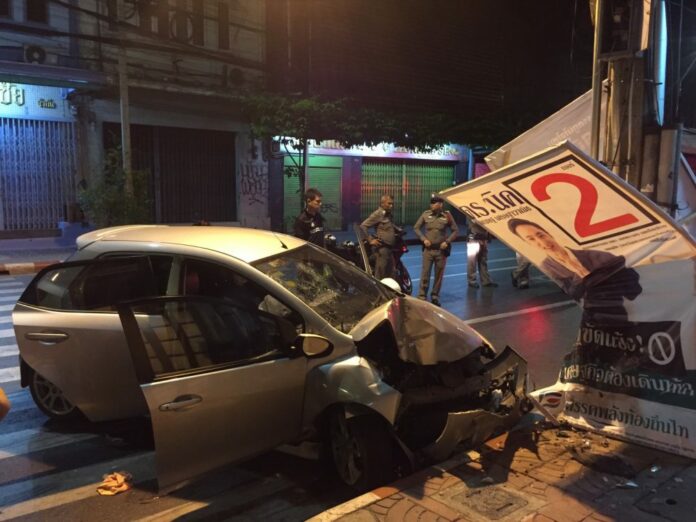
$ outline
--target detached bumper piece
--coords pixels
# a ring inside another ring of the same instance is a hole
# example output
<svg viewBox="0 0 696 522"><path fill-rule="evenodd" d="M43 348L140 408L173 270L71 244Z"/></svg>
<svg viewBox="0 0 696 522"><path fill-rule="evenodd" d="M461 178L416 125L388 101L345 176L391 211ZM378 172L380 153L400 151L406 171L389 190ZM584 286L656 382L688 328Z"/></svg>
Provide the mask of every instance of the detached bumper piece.
<svg viewBox="0 0 696 522"><path fill-rule="evenodd" d="M528 409L528 400L526 396L527 364L524 359L508 346L497 358L486 365L486 374L490 377L491 387L491 399L488 407L462 412L450 412L443 430L435 441L422 450L431 459L438 461L448 458L459 444L465 442L473 447L484 442L494 434L514 426Z"/></svg>

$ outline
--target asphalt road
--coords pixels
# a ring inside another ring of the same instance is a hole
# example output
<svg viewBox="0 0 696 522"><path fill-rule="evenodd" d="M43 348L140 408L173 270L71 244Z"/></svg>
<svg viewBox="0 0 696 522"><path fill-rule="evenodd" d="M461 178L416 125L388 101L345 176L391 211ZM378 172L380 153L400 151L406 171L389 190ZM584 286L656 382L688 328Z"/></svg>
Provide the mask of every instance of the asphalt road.
<svg viewBox="0 0 696 522"><path fill-rule="evenodd" d="M154 477L154 454L148 425L145 420L111 423L91 424L87 422L67 425L48 421L34 405L27 390L21 390L18 382L17 349L10 318L14 304L31 277L0 276L0 384L9 395L14 408L0 426L0 520L123 520L224 519L233 518L279 520L303 520L348 499L352 493L343 488L316 462L276 452L265 454L240 465L227 467L167 496L157 496ZM537 272L532 274L531 289L515 290L510 283L510 272L515 264L514 253L495 241L491 246L489 268L499 287L475 289L467 288L465 243L456 243L449 261L441 295L442 306L470 323L500 349L508 344L518 350L529 362L531 384L537 388L554 383L563 356L571 347L580 317L579 308L551 282ZM98 496L95 489L104 474L125 469L134 476L135 488L125 493L111 497ZM420 269L420 248L414 247L404 258L417 288Z"/></svg>

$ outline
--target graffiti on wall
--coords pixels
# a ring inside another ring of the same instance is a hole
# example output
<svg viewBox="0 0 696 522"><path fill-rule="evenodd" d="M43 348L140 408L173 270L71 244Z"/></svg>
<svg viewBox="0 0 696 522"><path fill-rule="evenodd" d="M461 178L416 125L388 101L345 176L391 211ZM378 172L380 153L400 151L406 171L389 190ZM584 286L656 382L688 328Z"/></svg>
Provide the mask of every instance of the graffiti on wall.
<svg viewBox="0 0 696 522"><path fill-rule="evenodd" d="M248 153L241 158L239 165L239 219L242 225L254 228L270 229L270 223L268 203L269 199L269 185L268 180L269 170L268 163L259 155L254 153L261 149L255 140L246 139L242 143L241 149Z"/></svg>
<svg viewBox="0 0 696 522"><path fill-rule="evenodd" d="M266 163L252 162L245 162L241 164L240 175L241 173L240 186L241 196L244 202L249 206L255 206L259 205L265 208L268 202L268 168Z"/></svg>

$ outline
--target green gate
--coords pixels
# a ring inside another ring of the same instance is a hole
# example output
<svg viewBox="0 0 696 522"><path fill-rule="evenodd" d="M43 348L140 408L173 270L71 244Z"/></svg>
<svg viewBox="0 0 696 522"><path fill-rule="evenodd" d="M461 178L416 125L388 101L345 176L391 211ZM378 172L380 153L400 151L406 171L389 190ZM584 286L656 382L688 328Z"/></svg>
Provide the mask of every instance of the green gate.
<svg viewBox="0 0 696 522"><path fill-rule="evenodd" d="M342 200L341 193L342 157L338 156L323 156L309 155L309 170L307 183L308 187L317 188L322 194L322 208L321 212L326 221L325 225L328 230L340 230L342 226L342 217L341 208ZM284 175L284 224L286 233L292 233L295 219L303 207L301 203L299 181L298 177ZM284 159L284 167L291 167L296 165L292 158L286 155ZM298 155L293 158L297 161Z"/></svg>
<svg viewBox="0 0 696 522"><path fill-rule="evenodd" d="M394 198L394 221L400 225L413 225L423 211L429 208L429 202L431 195L451 186L455 178L454 165L447 163L443 163L384 160L364 160L362 168L361 189L361 219L363 220L379 206L380 198L383 194L391 194Z"/></svg>

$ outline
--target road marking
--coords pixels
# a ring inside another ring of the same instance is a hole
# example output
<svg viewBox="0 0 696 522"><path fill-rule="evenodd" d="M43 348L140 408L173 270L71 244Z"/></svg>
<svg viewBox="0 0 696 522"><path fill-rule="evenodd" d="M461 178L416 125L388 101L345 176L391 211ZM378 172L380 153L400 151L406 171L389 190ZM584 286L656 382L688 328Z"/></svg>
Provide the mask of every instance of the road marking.
<svg viewBox="0 0 696 522"><path fill-rule="evenodd" d="M514 266L510 266L508 267L502 267L493 269L489 269L489 272L508 271L509 271L515 268ZM443 278L462 276L467 275L467 274L466 270L465 272L460 272L452 274L446 274ZM420 281L420 278L412 278L412 282L419 281Z"/></svg>
<svg viewBox="0 0 696 522"><path fill-rule="evenodd" d="M98 437L98 435L90 433L81 433L69 434L46 431L39 429L27 429L13 432L0 436L0 442L2 446L0 449L0 461L5 459L40 451L90 439Z"/></svg>
<svg viewBox="0 0 696 522"><path fill-rule="evenodd" d="M465 320L464 322L469 325L484 322L525 314L534 313L540 311L572 305L577 305L576 301L572 300L568 300L550 304L522 309L511 312L502 313Z"/></svg>
<svg viewBox="0 0 696 522"><path fill-rule="evenodd" d="M20 371L19 367L8 368L0 369L0 384L12 382L20 380Z"/></svg>
<svg viewBox="0 0 696 522"><path fill-rule="evenodd" d="M0 305L0 311L12 311L15 305L13 304L9 304L11 305Z"/></svg>
<svg viewBox="0 0 696 522"><path fill-rule="evenodd" d="M154 452L141 452L119 459L113 459L91 465L37 477L30 477L24 480L3 486L3 495L0 499L0 521L7 520L30 514L36 516L38 512L95 497L97 485L101 482L102 476L115 470L128 469L139 483L154 479Z"/></svg>
<svg viewBox="0 0 696 522"><path fill-rule="evenodd" d="M18 346L17 344L14 344L10 345L0 346L0 357L4 357L15 356L19 354Z"/></svg>
<svg viewBox="0 0 696 522"><path fill-rule="evenodd" d="M5 303L16 303L17 301L21 296L21 294L18 294L14 293L11 295L5 295L1 293L0 294L0 302Z"/></svg>
<svg viewBox="0 0 696 522"><path fill-rule="evenodd" d="M10 323L12 322L12 318L11 315L6 315L8 316L0 316L0 323Z"/></svg>
<svg viewBox="0 0 696 522"><path fill-rule="evenodd" d="M0 338L9 338L14 337L14 330L15 329L12 328L8 329L4 329L0 330Z"/></svg>

